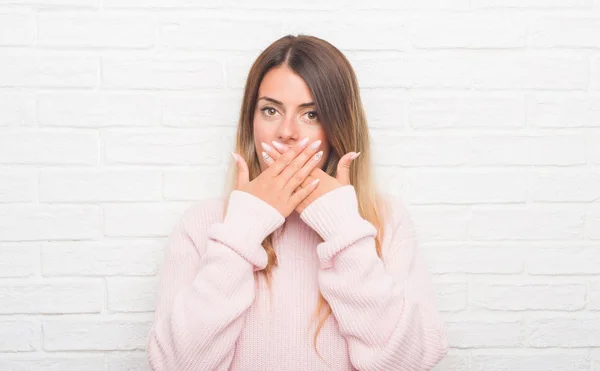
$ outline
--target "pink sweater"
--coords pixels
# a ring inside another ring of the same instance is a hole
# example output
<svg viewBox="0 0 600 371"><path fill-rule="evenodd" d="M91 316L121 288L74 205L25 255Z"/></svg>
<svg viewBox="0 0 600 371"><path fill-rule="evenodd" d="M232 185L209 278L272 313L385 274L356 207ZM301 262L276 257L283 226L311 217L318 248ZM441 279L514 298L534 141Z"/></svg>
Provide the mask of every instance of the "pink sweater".
<svg viewBox="0 0 600 371"><path fill-rule="evenodd" d="M393 212L386 220L388 228L383 245L383 261L377 255L374 242L375 228L359 214L354 186L347 185L325 194L308 206L300 215L294 212L286 219L275 209L257 197L241 191L232 191L225 220L222 216L223 199L211 199L199 203L188 210L172 232L163 267L154 323L148 336L147 355L152 369L163 371L207 370L280 371L357 370L429 370L444 357L448 349L445 327L436 308L428 271L415 242L415 231L404 206L394 197L388 197ZM271 296L263 279L255 279L253 272L266 267L268 257L261 245L262 240L286 222L284 233L275 233L274 248L280 264L274 269ZM331 366L321 360L314 349L313 341L316 325L310 320L317 303L319 288L334 312L329 316L316 341L321 355Z"/></svg>

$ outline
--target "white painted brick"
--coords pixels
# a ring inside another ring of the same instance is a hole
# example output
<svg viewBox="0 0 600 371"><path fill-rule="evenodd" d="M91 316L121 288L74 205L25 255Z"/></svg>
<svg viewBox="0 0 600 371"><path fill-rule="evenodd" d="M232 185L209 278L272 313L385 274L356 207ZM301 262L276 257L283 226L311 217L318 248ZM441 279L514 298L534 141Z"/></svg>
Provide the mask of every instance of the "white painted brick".
<svg viewBox="0 0 600 371"><path fill-rule="evenodd" d="M438 10L465 10L469 8L469 0L458 0L449 2L442 0L424 0L416 2L409 0L382 0L375 2L366 2L358 0L346 0L346 3L351 6L360 9L372 9L376 10L393 9L399 9L414 10L418 9L429 10L433 9Z"/></svg>
<svg viewBox="0 0 600 371"><path fill-rule="evenodd" d="M469 355L464 350L451 348L453 349L449 349L448 353L431 371L464 371L469 369Z"/></svg>
<svg viewBox="0 0 600 371"><path fill-rule="evenodd" d="M467 231L470 215L469 209L462 206L448 206L444 207L434 206L423 206L421 207L411 207L411 214L418 232L419 238L425 241L430 240L457 240L461 241L467 239Z"/></svg>
<svg viewBox="0 0 600 371"><path fill-rule="evenodd" d="M466 309L467 301L467 281L459 282L445 282L442 280L434 279L434 284L436 296L436 303L437 309L443 312L445 311L449 312L454 311L458 311Z"/></svg>
<svg viewBox="0 0 600 371"><path fill-rule="evenodd" d="M523 127L525 123L525 105L523 99L518 97L486 96L481 97L475 96L457 96L453 93L452 96L436 96L428 95L412 96L409 102L409 118L410 126L417 130L438 129L464 129L468 128L479 129L512 129Z"/></svg>
<svg viewBox="0 0 600 371"><path fill-rule="evenodd" d="M14 356L10 356L10 358L4 359L0 358L0 369L4 370L27 371L64 371L68 370L87 371L102 371L106 370L105 359L104 355L100 354L90 354L82 355L74 353L70 353L67 355L60 355L48 353L38 353L36 354L30 354Z"/></svg>
<svg viewBox="0 0 600 371"><path fill-rule="evenodd" d="M596 204L591 204L588 208L586 218L586 235L593 239L600 239L600 205Z"/></svg>
<svg viewBox="0 0 600 371"><path fill-rule="evenodd" d="M96 85L98 69L98 62L96 58L80 56L58 56L16 55L0 55L0 66L4 66L0 70L0 87L42 87L46 88L53 87L92 87Z"/></svg>
<svg viewBox="0 0 600 371"><path fill-rule="evenodd" d="M396 195L406 200L405 196L407 184L407 177L406 173L409 169L408 168L375 166L374 171L374 181L380 188L382 192Z"/></svg>
<svg viewBox="0 0 600 371"><path fill-rule="evenodd" d="M104 300L104 287L101 281L94 281L78 282L71 279L67 280L40 280L35 280L3 281L0 285L0 295L3 299L0 314L33 314L94 313L100 313Z"/></svg>
<svg viewBox="0 0 600 371"><path fill-rule="evenodd" d="M593 0L472 0L471 3L474 8L500 8L504 7L511 8L567 8L589 8L592 4Z"/></svg>
<svg viewBox="0 0 600 371"><path fill-rule="evenodd" d="M595 59L592 63L592 69L594 72L592 76L591 88L595 90L600 90L600 58L595 58Z"/></svg>
<svg viewBox="0 0 600 371"><path fill-rule="evenodd" d="M111 352L107 354L107 363L109 371L152 371L148 362L148 358L145 352L137 351L132 352L121 352L117 353Z"/></svg>
<svg viewBox="0 0 600 371"><path fill-rule="evenodd" d="M125 275L156 275L163 259L166 242L158 239L149 239L137 240L129 239L125 240L79 241L52 242L46 243L41 248L42 264L42 275L47 276L102 276Z"/></svg>
<svg viewBox="0 0 600 371"><path fill-rule="evenodd" d="M596 280L591 282L590 283L589 303L588 308L594 310L600 310L600 280Z"/></svg>
<svg viewBox="0 0 600 371"><path fill-rule="evenodd" d="M529 44L537 48L542 47L546 48L561 47L588 48L596 48L600 47L600 40L597 36L600 32L600 19L590 17L553 16L535 19L530 25L530 33Z"/></svg>
<svg viewBox="0 0 600 371"><path fill-rule="evenodd" d="M600 371L600 350L598 349L591 349L590 352L592 360L591 369L591 371Z"/></svg>
<svg viewBox="0 0 600 371"><path fill-rule="evenodd" d="M193 127L198 128L228 126L229 127L237 127L239 117L238 112L231 109L231 107L237 107L241 106L242 100L241 93L213 93L185 94L187 95L176 94L161 96L159 103L161 112L161 121L163 126L172 127Z"/></svg>
<svg viewBox="0 0 600 371"><path fill-rule="evenodd" d="M471 222L469 226L469 235L475 240L564 240L579 239L583 237L585 209L578 205L556 204L558 205L537 205L529 207L515 206L499 208L478 207L473 209Z"/></svg>
<svg viewBox="0 0 600 371"><path fill-rule="evenodd" d="M585 96L579 97L560 95L558 96L535 96L527 99L527 119L530 124L538 127L551 128L585 128L600 127L600 97L589 97Z"/></svg>
<svg viewBox="0 0 600 371"><path fill-rule="evenodd" d="M68 202L141 201L158 201L162 199L162 173L158 170L107 170L87 169L79 170L49 169L40 171L40 202Z"/></svg>
<svg viewBox="0 0 600 371"><path fill-rule="evenodd" d="M226 169L222 168L202 167L196 170L166 170L164 174L164 199L172 201L183 201L198 200L211 197L223 197L223 193L225 188Z"/></svg>
<svg viewBox="0 0 600 371"><path fill-rule="evenodd" d="M542 170L533 174L531 198L534 201L565 202L592 202L600 197L600 172L564 169L565 170Z"/></svg>
<svg viewBox="0 0 600 371"><path fill-rule="evenodd" d="M35 95L31 93L19 92L0 92L0 127L5 126L11 127L20 126L31 126L35 124L36 118L36 106Z"/></svg>
<svg viewBox="0 0 600 371"><path fill-rule="evenodd" d="M41 349L42 333L42 328L40 323L35 321L3 319L4 320L0 320L0 343L0 351L5 352L27 352Z"/></svg>
<svg viewBox="0 0 600 371"><path fill-rule="evenodd" d="M26 131L9 130L0 132L0 163L9 164L66 164L93 165L97 164L99 140L97 134L92 132L48 131L30 130Z"/></svg>
<svg viewBox="0 0 600 371"><path fill-rule="evenodd" d="M37 177L34 171L18 170L4 170L0 169L0 202L31 202L35 199L37 191Z"/></svg>
<svg viewBox="0 0 600 371"><path fill-rule="evenodd" d="M0 45L7 46L31 45L33 43L35 36L35 16L33 12L28 11L0 10Z"/></svg>
<svg viewBox="0 0 600 371"><path fill-rule="evenodd" d="M407 121L406 117L408 113L408 98L405 92L399 89L378 89L376 90L365 90L361 91L361 98L363 103L363 107L368 120L369 128L376 129L392 129L398 131L403 130L407 125Z"/></svg>
<svg viewBox="0 0 600 371"><path fill-rule="evenodd" d="M589 135L586 139L586 151L590 162L594 164L600 164L600 135Z"/></svg>
<svg viewBox="0 0 600 371"><path fill-rule="evenodd" d="M466 319L461 321L447 320L446 325L450 346L458 348L475 348L498 347L522 347L525 339L524 330L520 320L496 319Z"/></svg>
<svg viewBox="0 0 600 371"><path fill-rule="evenodd" d="M37 18L38 24L38 45L57 47L108 47L131 48L148 48L154 45L157 26L151 17L140 15L127 15L109 12L99 12L51 13L40 13Z"/></svg>
<svg viewBox="0 0 600 371"><path fill-rule="evenodd" d="M136 277L128 278L115 277L107 279L108 309L111 312L149 312L155 310L155 304L157 288L157 280L155 277L145 278Z"/></svg>
<svg viewBox="0 0 600 371"><path fill-rule="evenodd" d="M105 235L112 237L121 237L125 236L134 237L164 237L169 235L178 219L190 205L189 201L188 203L123 204L113 204L104 206L104 227Z"/></svg>
<svg viewBox="0 0 600 371"><path fill-rule="evenodd" d="M387 14L383 12L378 12L376 17L370 17L360 13L347 14L347 13L325 12L308 17L298 17L293 14L283 19L283 34L315 34L331 43L343 51L356 50L405 50L410 47L408 35L405 28L404 21L397 13ZM368 38L362 37L374 29L386 30L376 37Z"/></svg>
<svg viewBox="0 0 600 371"><path fill-rule="evenodd" d="M247 51L245 52L239 52L224 61L224 67L227 87L237 90L243 91L246 83L246 79L250 69L256 58L260 55L260 51Z"/></svg>
<svg viewBox="0 0 600 371"><path fill-rule="evenodd" d="M374 161L377 165L414 166L452 166L465 164L468 162L469 150L469 139L461 136L409 136L377 131L372 133Z"/></svg>
<svg viewBox="0 0 600 371"><path fill-rule="evenodd" d="M151 323L145 319L118 319L98 317L94 318L50 319L43 321L44 351L91 350L145 350L147 336Z"/></svg>
<svg viewBox="0 0 600 371"><path fill-rule="evenodd" d="M585 163L585 151L584 138L579 136L568 136L564 135L550 136L542 136L484 135L473 137L471 149L471 162L476 165L553 165L557 166L576 165L581 165Z"/></svg>
<svg viewBox="0 0 600 371"><path fill-rule="evenodd" d="M600 346L600 322L597 314L571 314L568 316L540 316L526 320L527 336L531 347L596 347Z"/></svg>
<svg viewBox="0 0 600 371"><path fill-rule="evenodd" d="M81 7L85 8L96 7L99 5L99 0L0 0L0 5L38 5L44 8L48 8L69 7Z"/></svg>
<svg viewBox="0 0 600 371"><path fill-rule="evenodd" d="M11 241L49 240L60 239L75 239L98 238L101 234L101 221L100 208L96 206L86 205L75 206L59 205L0 205L0 240Z"/></svg>
<svg viewBox="0 0 600 371"><path fill-rule="evenodd" d="M281 37L281 22L275 18L262 16L252 17L243 16L239 17L226 16L221 18L209 17L182 19L173 24L167 23L161 25L159 43L162 48L171 49L232 50L262 50L273 41Z"/></svg>
<svg viewBox="0 0 600 371"><path fill-rule="evenodd" d="M458 204L487 203L511 203L528 201L529 175L526 171L487 170L482 171L440 170L414 170L406 173L407 183L404 196L414 204L437 204L454 203Z"/></svg>
<svg viewBox="0 0 600 371"><path fill-rule="evenodd" d="M432 273L447 274L445 273L498 274L517 274L523 272L524 266L524 259L521 248L517 248L504 246L489 246L491 247L455 245L437 246L432 244L422 249L425 255L430 269Z"/></svg>
<svg viewBox="0 0 600 371"><path fill-rule="evenodd" d="M40 246L36 243L24 242L17 242L13 243L7 242L2 242L0 245L0 277L26 277L38 273L40 264Z"/></svg>
<svg viewBox="0 0 600 371"><path fill-rule="evenodd" d="M327 0L323 1L315 0L307 0L303 2L285 2L273 0L257 0L253 2L249 2L242 0L229 0L232 7L244 9L272 9L295 10L303 10L307 9L316 10L334 10L342 8L346 5L347 0Z"/></svg>
<svg viewBox="0 0 600 371"><path fill-rule="evenodd" d="M411 17L407 25L409 38L414 47L419 48L515 48L524 47L526 42L528 21L524 15L514 15L502 14L501 16L476 13L468 15L460 15L448 14ZM505 27L508 23L512 27Z"/></svg>
<svg viewBox="0 0 600 371"><path fill-rule="evenodd" d="M523 255L526 261L526 271L530 274L550 275L565 274L600 274L600 256L597 246L578 246L574 243L565 243L551 247L533 246Z"/></svg>
<svg viewBox="0 0 600 371"><path fill-rule="evenodd" d="M589 61L582 57L524 56L516 55L506 52L502 54L477 51L465 52L436 52L429 56L389 56L356 58L351 61L355 70L361 78L361 88L397 87L414 88L466 88L487 90L498 89L587 89L590 77ZM555 78L561 76L560 80Z"/></svg>
<svg viewBox="0 0 600 371"><path fill-rule="evenodd" d="M493 310L558 310L571 311L583 309L586 303L587 283L565 283L526 279L520 277L500 280L496 279L492 283L485 280L480 281L469 284L469 307L483 308Z"/></svg>
<svg viewBox="0 0 600 371"><path fill-rule="evenodd" d="M40 94L38 100L39 122L41 126L62 127L84 127L88 128L105 127L135 127L160 126L160 113L159 98L155 95L139 93L99 93L95 92L57 93Z"/></svg>
<svg viewBox="0 0 600 371"><path fill-rule="evenodd" d="M123 130L111 129L104 138L106 162L113 164L162 164L185 165L215 165L220 163L227 152L222 149L220 141L222 134L215 130L174 129L145 131L135 130Z"/></svg>
<svg viewBox="0 0 600 371"><path fill-rule="evenodd" d="M401 56L384 56L376 58L367 56L365 57L350 57L349 59L356 73L360 78L359 82L361 89L366 88L402 88L415 87L415 80L411 79L411 74L419 74L419 69L415 67L415 63L413 59L408 59ZM442 83L442 77L438 76L436 81L433 75L433 71L430 72L432 76L426 80L420 80L420 87L435 86L440 83L440 87L460 86L460 78L452 81L446 81L447 86ZM420 61L424 65L426 61ZM430 68L436 68L432 66L426 66ZM450 65L444 67L449 69Z"/></svg>
<svg viewBox="0 0 600 371"><path fill-rule="evenodd" d="M586 351L575 349L546 350L544 349L537 350L531 349L503 349L499 350L480 350L474 351L471 357L471 371L511 371L554 370L589 371L589 358Z"/></svg>
<svg viewBox="0 0 600 371"><path fill-rule="evenodd" d="M228 1L220 0L204 0L200 2L193 0L103 0L102 2L104 7L111 8L140 8L144 9L163 8L184 8L188 9L197 8L218 8L227 5Z"/></svg>
<svg viewBox="0 0 600 371"><path fill-rule="evenodd" d="M102 70L102 86L108 88L151 89L200 89L219 88L225 83L221 65L217 60L191 58L181 59L162 57L124 57L120 58L112 57L103 57L101 66Z"/></svg>

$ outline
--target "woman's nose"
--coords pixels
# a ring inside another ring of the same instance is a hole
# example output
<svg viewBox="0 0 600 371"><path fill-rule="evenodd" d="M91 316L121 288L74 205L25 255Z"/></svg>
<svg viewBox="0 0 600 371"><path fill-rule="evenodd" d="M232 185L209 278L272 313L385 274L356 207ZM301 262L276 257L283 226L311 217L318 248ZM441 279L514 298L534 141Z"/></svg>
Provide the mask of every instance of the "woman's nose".
<svg viewBox="0 0 600 371"><path fill-rule="evenodd" d="M280 124L277 131L277 138L281 141L285 143L298 138L297 127L293 117L286 117Z"/></svg>

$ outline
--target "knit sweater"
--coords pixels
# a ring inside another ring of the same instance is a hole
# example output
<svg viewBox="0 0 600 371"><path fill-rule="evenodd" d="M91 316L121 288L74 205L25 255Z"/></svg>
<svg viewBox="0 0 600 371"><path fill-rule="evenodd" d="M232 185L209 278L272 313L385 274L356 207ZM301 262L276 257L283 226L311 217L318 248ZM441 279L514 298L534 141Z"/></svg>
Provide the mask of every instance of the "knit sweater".
<svg viewBox="0 0 600 371"><path fill-rule="evenodd" d="M225 219L222 212L224 198L202 200L189 208L171 233L161 273L155 318L147 340L147 356L152 369L157 371L218 370L248 371L391 370L429 370L443 358L448 350L445 327L437 310L427 267L417 248L415 232L405 207L396 197L386 195L390 207L385 219L386 228L381 260L375 249L376 228L360 215L354 186L346 185L330 191L314 201L299 214L295 212L285 218L272 206L251 194L236 190L231 193ZM257 272L265 267L268 259L261 242L272 232L278 264L273 270L271 290ZM333 310L317 337L318 356L313 344L316 322L311 321L320 291Z"/></svg>

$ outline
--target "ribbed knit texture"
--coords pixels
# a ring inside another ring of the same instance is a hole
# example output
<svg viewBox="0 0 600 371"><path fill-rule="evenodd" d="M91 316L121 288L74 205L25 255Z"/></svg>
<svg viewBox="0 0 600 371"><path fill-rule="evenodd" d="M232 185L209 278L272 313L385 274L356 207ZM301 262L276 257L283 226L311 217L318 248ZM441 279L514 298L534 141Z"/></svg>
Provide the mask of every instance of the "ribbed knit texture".
<svg viewBox="0 0 600 371"><path fill-rule="evenodd" d="M430 370L449 351L445 329L436 308L429 273L417 247L414 229L406 209L397 198L388 197L391 213L386 216L387 231L383 244L383 259L378 258L375 247L376 228L359 214L354 186L347 185L326 193L307 207L300 215L294 212L286 219L273 207L256 197L237 190L231 194L226 217L222 215L223 200L213 199L200 202L188 210L172 232L162 268L155 319L148 337L147 354L152 369L161 371L212 370L252 371L391 370ZM275 231L274 247L279 263L273 270L272 295L263 279L255 279L255 272L265 267L268 258L261 244L262 240ZM334 312L328 319L317 338L317 346L325 361L320 359L313 346L316 324L310 319L317 304L319 288Z"/></svg>

